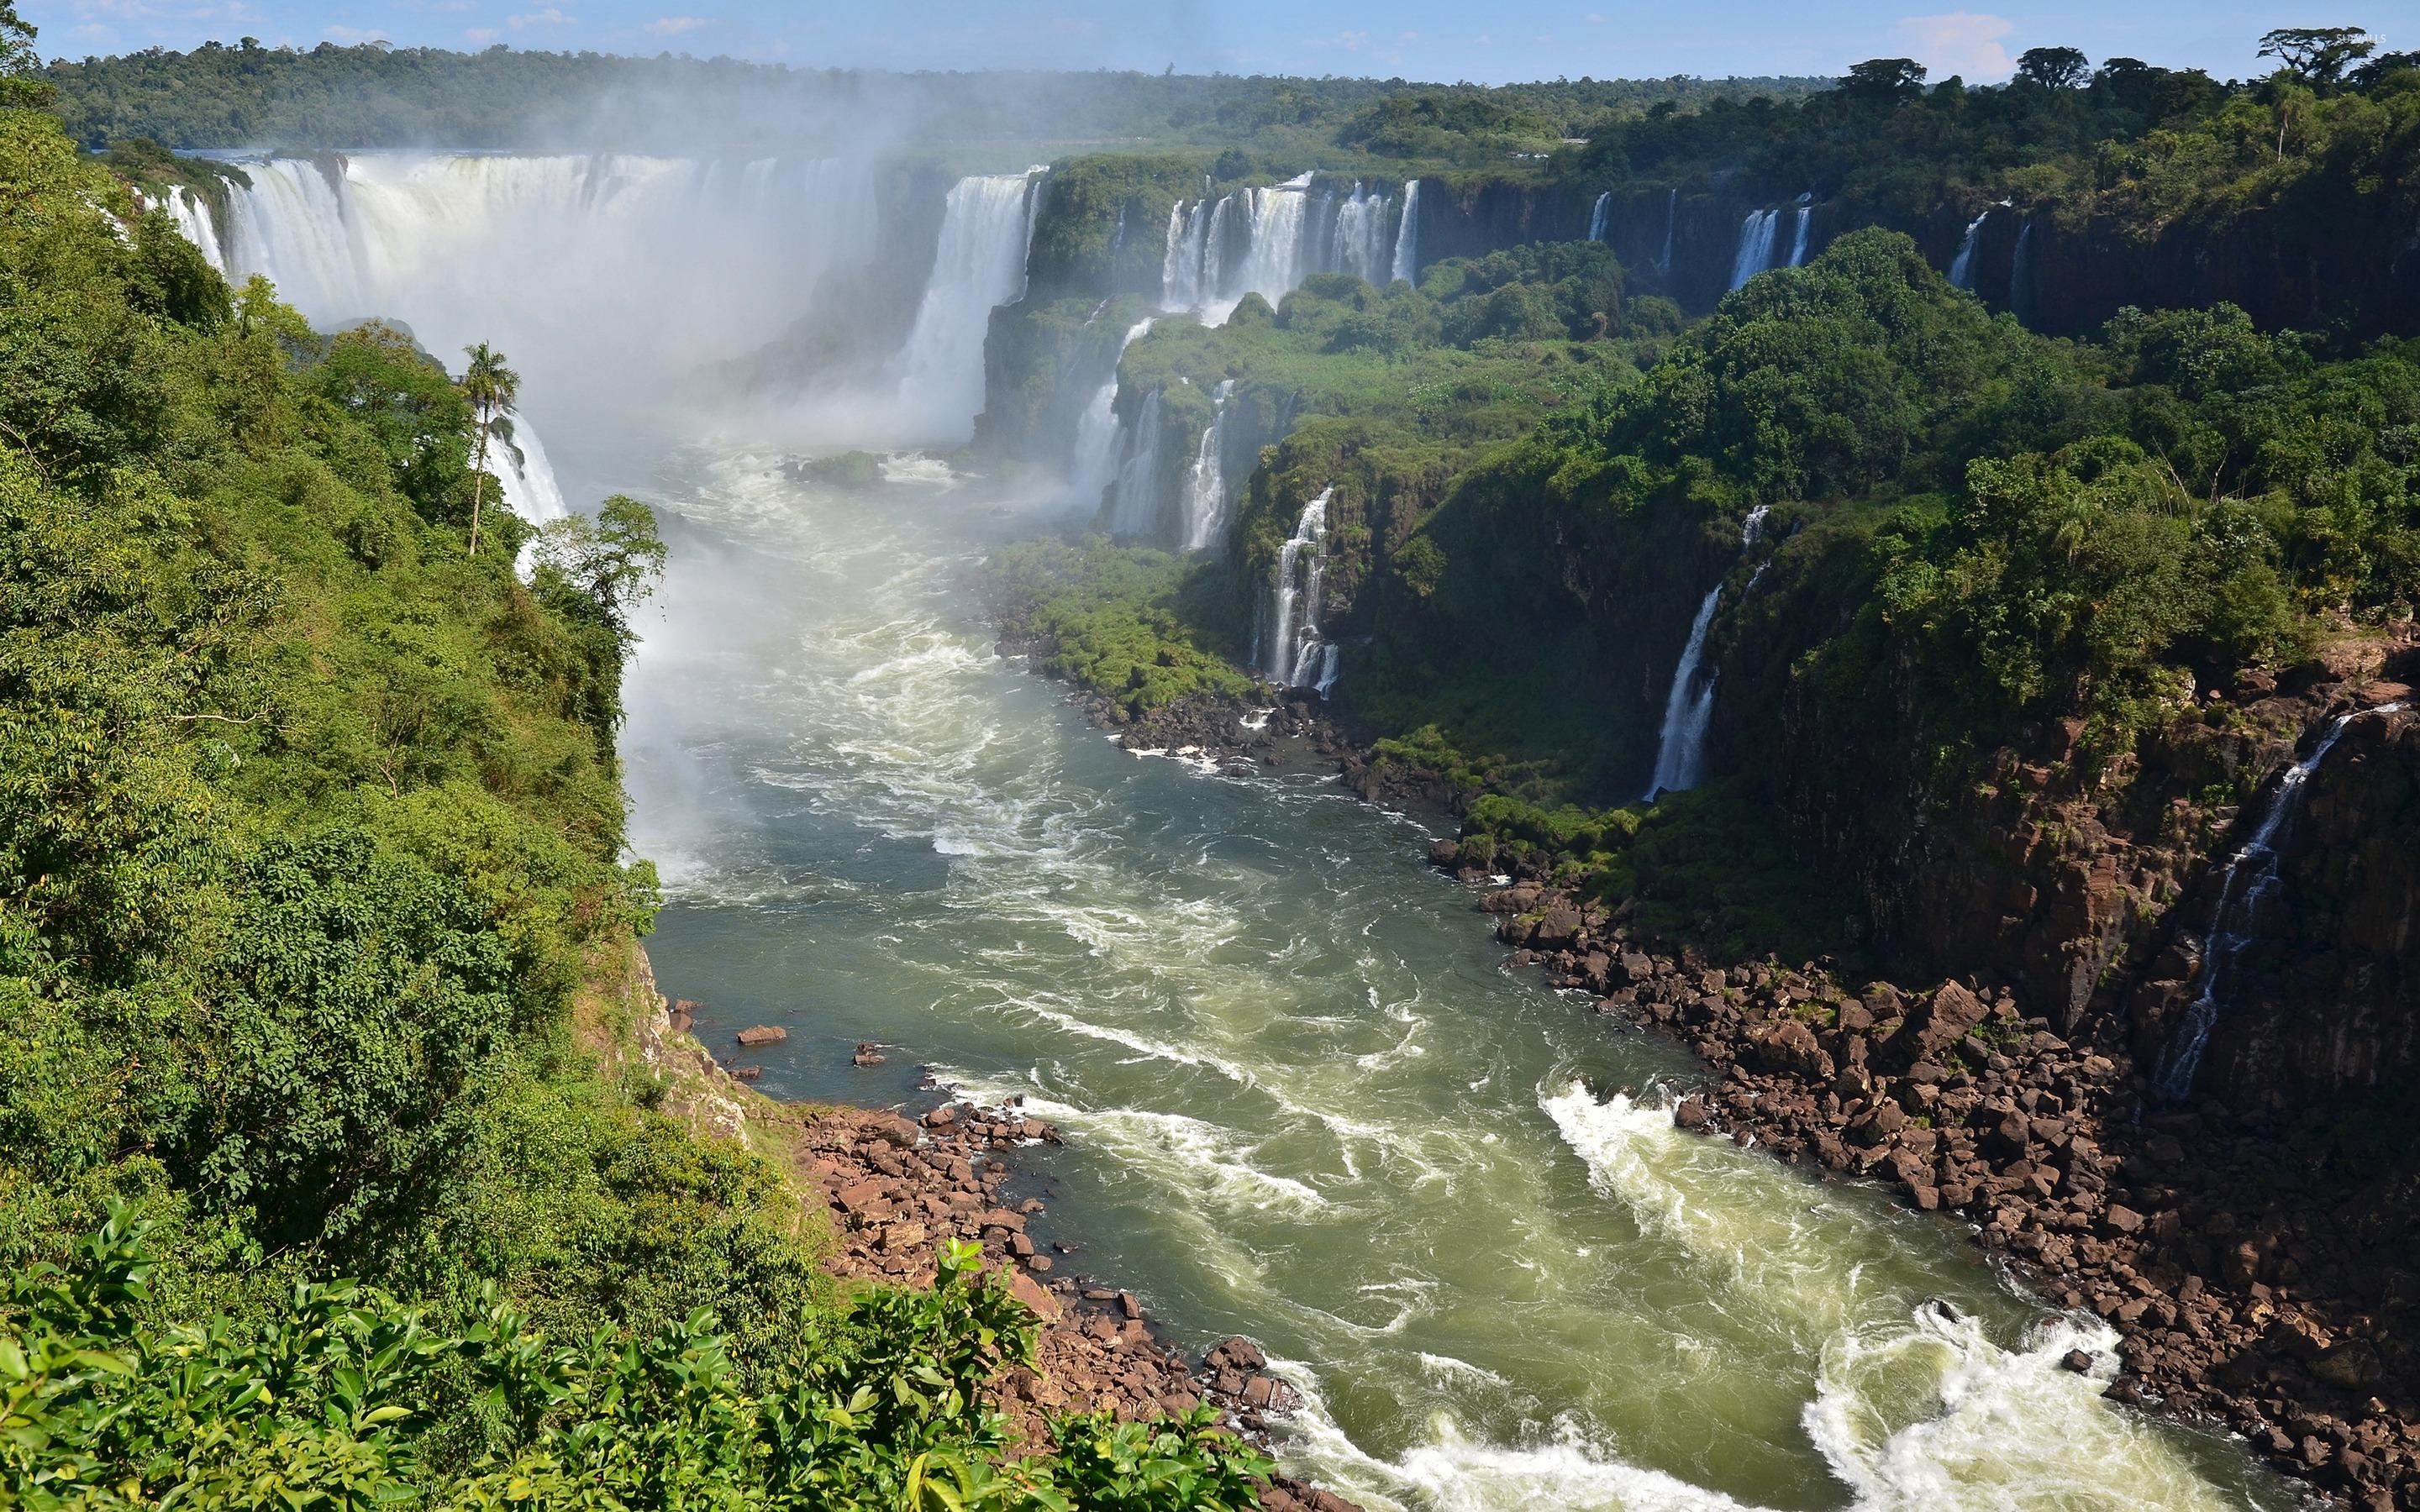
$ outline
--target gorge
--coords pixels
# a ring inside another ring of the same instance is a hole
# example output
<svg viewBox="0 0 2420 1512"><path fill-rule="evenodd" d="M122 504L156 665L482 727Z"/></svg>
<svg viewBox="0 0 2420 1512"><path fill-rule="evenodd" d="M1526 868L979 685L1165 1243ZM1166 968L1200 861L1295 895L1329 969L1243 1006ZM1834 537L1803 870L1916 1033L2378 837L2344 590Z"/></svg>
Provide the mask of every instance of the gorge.
<svg viewBox="0 0 2420 1512"><path fill-rule="evenodd" d="M580 761L602 761L627 794L628 888L576 907L644 915L672 1026L776 1103L952 1111L833 1137L844 1225L911 1148L935 1174L924 1212L980 1232L1027 1296L1122 1308L1193 1355L1234 1335L1267 1353L1266 1440L1283 1472L1367 1508L2281 1507L2316 1488L2389 1508L2416 1487L2399 1087L2420 1055L2406 937L2413 912L2413 399L2399 250L2384 234L2316 254L2288 216L2200 209L2143 231L2117 200L2036 176L1929 184L1920 202L1776 153L1758 174L1659 167L1654 150L1694 127L1636 114L1516 166L1364 151L920 149L217 151L136 169L129 258L163 224L194 247L127 299L262 278L330 344L239 291L226 328L273 332L328 414L366 408L340 362L395 362L492 342L520 373L494 481L532 538L467 597L493 637L586 625L628 671L602 693L546 641L509 664L606 732L597 754L494 757L446 790L550 795ZM463 702L362 679L365 812L407 800L399 728L442 745ZM258 482L270 531L326 517L325 571L377 575L405 557L306 466ZM944 1249L922 1222L848 1231L853 1259L898 1275ZM507 896L479 825L430 799L394 831L469 837L464 886ZM628 495L650 502L663 580L644 607L611 596L635 537ZM2401 180L2323 161L2356 228L2386 227ZM398 628L380 642L453 677L461 656ZM597 1095L668 1105L643 1066ZM261 721L225 698L171 720ZM400 477L432 443L396 421ZM1814 95L1808 119L1882 106Z"/></svg>

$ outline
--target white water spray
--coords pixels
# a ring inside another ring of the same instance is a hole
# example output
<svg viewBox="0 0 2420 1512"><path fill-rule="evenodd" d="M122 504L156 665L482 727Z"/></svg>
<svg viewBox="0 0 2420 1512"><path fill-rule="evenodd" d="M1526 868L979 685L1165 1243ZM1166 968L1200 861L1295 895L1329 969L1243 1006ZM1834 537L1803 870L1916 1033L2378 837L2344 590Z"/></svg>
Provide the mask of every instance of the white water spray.
<svg viewBox="0 0 2420 1512"><path fill-rule="evenodd" d="M1390 279L1418 284L1418 210L1420 181L1415 178L1406 182L1403 208L1392 255Z"/></svg>
<svg viewBox="0 0 2420 1512"><path fill-rule="evenodd" d="M1114 409L1120 365L1125 352L1153 326L1156 317L1147 317L1129 328L1122 339L1105 378L1079 418L1070 477L1071 493L1081 501L1095 506L1116 473L1119 433Z"/></svg>
<svg viewBox="0 0 2420 1512"><path fill-rule="evenodd" d="M1643 797L1652 802L1661 793L1690 790L1701 780L1705 745L1716 687L1714 675L1700 676L1704 646L1723 587L1719 579L1702 599L1675 674L1663 719L1654 775ZM1769 506L1760 505L1751 511L1744 523L1741 546L1743 554L1757 543Z"/></svg>
<svg viewBox="0 0 2420 1512"><path fill-rule="evenodd" d="M1323 647L1318 622L1326 560L1324 548L1332 485L1305 504L1292 537L1282 546L1273 584L1265 673L1271 683L1282 687L1311 686L1317 682L1322 665Z"/></svg>
<svg viewBox="0 0 2420 1512"><path fill-rule="evenodd" d="M1122 432L1116 474L1108 506L1108 529L1113 536L1129 539L1153 536L1158 532L1160 454L1163 427L1160 392L1155 389L1144 394L1132 423Z"/></svg>
<svg viewBox="0 0 2420 1512"><path fill-rule="evenodd" d="M2163 1097L2175 1102L2189 1095L2222 1008L2220 995L2226 977L2254 938L2261 912L2279 895L2281 856L2277 844L2298 809L2308 780L2355 720L2368 716L2393 714L2404 705L2396 702L2344 715L2333 721L2310 753L2284 772L2264 815L2244 845L2234 853L2224 871L2211 925L2201 943L2200 990L2188 1009L2182 1028L2163 1057L2153 1083Z"/></svg>
<svg viewBox="0 0 2420 1512"><path fill-rule="evenodd" d="M990 310L1022 296L1034 178L1044 170L1032 169L1022 175L970 177L950 190L933 272L903 354L899 393L900 413L910 420L916 440L960 443L971 435L972 419L983 408L983 354Z"/></svg>
<svg viewBox="0 0 2420 1512"><path fill-rule="evenodd" d="M1742 222L1729 289L1736 290L1770 266L1779 211L1776 209L1751 210Z"/></svg>
<svg viewBox="0 0 2420 1512"><path fill-rule="evenodd" d="M1216 543L1225 527L1228 505L1222 456L1227 403L1234 388L1234 379L1222 379L1214 393L1212 420L1202 432L1188 478L1183 547L1187 550L1202 550Z"/></svg>
<svg viewBox="0 0 2420 1512"><path fill-rule="evenodd" d="M1992 212L1988 208L1969 223L1948 270L1948 280L1955 287L1972 290L1975 285L1974 255L1979 232Z"/></svg>

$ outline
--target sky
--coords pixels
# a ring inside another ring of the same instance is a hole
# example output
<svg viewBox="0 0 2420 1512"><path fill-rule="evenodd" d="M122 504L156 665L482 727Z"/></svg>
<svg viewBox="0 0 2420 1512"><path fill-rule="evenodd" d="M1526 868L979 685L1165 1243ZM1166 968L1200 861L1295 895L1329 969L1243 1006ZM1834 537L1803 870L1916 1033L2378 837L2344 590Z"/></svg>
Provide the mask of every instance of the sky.
<svg viewBox="0 0 2420 1512"><path fill-rule="evenodd" d="M1931 9L1925 2L1825 4L1796 0L1702 0L1696 4L1624 4L1603 0L18 0L19 15L39 27L42 54L71 57L255 37L269 46L369 41L476 50L500 42L518 48L733 56L798 66L908 69L1056 68L1394 76L1431 81L1840 73L1849 63L1874 56L1914 56L1938 79L1956 72L1972 84L2003 81L2024 48L2057 45L2237 78L2267 70L2255 55L2257 37L2275 25L2370 24L2393 46L2420 46L2420 21L2394 26L2412 0L2370 0L2364 13L2341 15L2215 0L2002 6L1988 9Z"/></svg>

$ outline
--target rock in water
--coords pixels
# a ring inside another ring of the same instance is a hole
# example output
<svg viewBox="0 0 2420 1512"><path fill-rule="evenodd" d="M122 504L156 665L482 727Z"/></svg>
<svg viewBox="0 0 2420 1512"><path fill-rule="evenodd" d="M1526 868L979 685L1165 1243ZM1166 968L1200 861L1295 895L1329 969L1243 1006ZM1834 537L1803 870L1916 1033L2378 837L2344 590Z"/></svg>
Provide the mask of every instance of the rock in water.
<svg viewBox="0 0 2420 1512"><path fill-rule="evenodd" d="M737 1041L743 1046L755 1047L783 1041L786 1040L786 1030L779 1026L758 1026L738 1031Z"/></svg>

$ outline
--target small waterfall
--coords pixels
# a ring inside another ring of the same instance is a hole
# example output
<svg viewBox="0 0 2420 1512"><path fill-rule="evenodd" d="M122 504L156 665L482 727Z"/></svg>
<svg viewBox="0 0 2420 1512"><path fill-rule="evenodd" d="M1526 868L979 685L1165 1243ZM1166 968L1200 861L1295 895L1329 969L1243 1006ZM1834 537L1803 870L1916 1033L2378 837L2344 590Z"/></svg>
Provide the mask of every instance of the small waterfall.
<svg viewBox="0 0 2420 1512"><path fill-rule="evenodd" d="M1792 247L1787 265L1792 268L1802 267L1807 251L1811 212L1812 192L1800 195L1795 203L1796 216Z"/></svg>
<svg viewBox="0 0 2420 1512"><path fill-rule="evenodd" d="M566 517L570 512L535 429L521 415L514 415L512 445L502 444L500 438L489 445L487 469L496 477L504 501L518 517L535 525Z"/></svg>
<svg viewBox="0 0 2420 1512"><path fill-rule="evenodd" d="M2334 720L2310 753L2285 771L2263 816L2246 843L2227 861L2211 921L2200 947L2200 991L2188 1008L2182 1029L2163 1057L2154 1077L2154 1088L2168 1102L2180 1101L2190 1094L2211 1034L2221 1012L2220 991L2228 971L2253 941L2261 911L2279 895L2281 856L2277 844L2297 810L2307 781L2354 721L2366 716L2392 714L2404 706L2397 702L2344 715Z"/></svg>
<svg viewBox="0 0 2420 1512"><path fill-rule="evenodd" d="M1375 241L1383 236L1384 196L1369 196L1357 186L1351 198L1340 206L1324 202L1314 216L1310 194L1311 174L1277 185L1243 189L1222 197L1173 208L1166 235L1161 284L1161 306L1168 311L1195 311L1206 324L1221 324L1247 294L1258 293L1274 304L1322 266L1366 273L1376 266ZM1240 256L1229 256L1233 242L1240 242Z"/></svg>
<svg viewBox="0 0 2420 1512"><path fill-rule="evenodd" d="M1403 208L1391 259L1390 281L1418 282L1418 211L1419 179L1406 181Z"/></svg>
<svg viewBox="0 0 2420 1512"><path fill-rule="evenodd" d="M1032 231L1031 203L1037 169L1017 175L971 177L960 180L949 193L934 267L900 362L899 397L902 410L931 440L965 440L983 404L983 350L991 309L1019 298L1024 287L1027 242Z"/></svg>
<svg viewBox="0 0 2420 1512"><path fill-rule="evenodd" d="M1234 379L1222 379L1214 392L1214 418L1203 430L1188 479L1183 548L1187 550L1202 550L1213 545L1225 529L1228 504L1223 470L1225 408L1234 387Z"/></svg>
<svg viewBox="0 0 2420 1512"><path fill-rule="evenodd" d="M1125 428L1120 438L1119 459L1107 509L1109 533L1119 538L1144 538L1156 533L1159 526L1158 489L1162 431L1160 393L1155 389L1144 395L1131 425Z"/></svg>
<svg viewBox="0 0 2420 1512"><path fill-rule="evenodd" d="M2030 242L2035 227L2032 220L2028 217L2022 224L2013 251L2008 297L2009 310L2022 321L2031 308L2031 290Z"/></svg>
<svg viewBox="0 0 2420 1512"><path fill-rule="evenodd" d="M1974 286L1974 255L1979 232L1992 212L1988 208L1969 224L1948 270L1948 278L1953 286L1972 290Z"/></svg>
<svg viewBox="0 0 2420 1512"><path fill-rule="evenodd" d="M1079 418L1069 484L1078 500L1096 508L1115 472L1118 428L1113 409L1123 354L1153 326L1156 317L1148 317L1132 326L1122 339L1104 380Z"/></svg>
<svg viewBox="0 0 2420 1512"><path fill-rule="evenodd" d="M1160 308L1172 311L1196 309L1202 300L1202 281L1212 202L1206 198L1194 202L1189 210L1182 201L1171 207L1164 251Z"/></svg>
<svg viewBox="0 0 2420 1512"><path fill-rule="evenodd" d="M1716 681L1712 675L1700 676L1704 646L1723 589L1719 579L1700 602L1669 692L1660 734L1656 766L1643 799L1652 802L1663 793L1692 789L1702 778L1704 745L1710 725ZM1759 505L1749 513L1743 526L1741 548L1744 554L1757 543L1769 506Z"/></svg>
<svg viewBox="0 0 2420 1512"><path fill-rule="evenodd" d="M180 234L196 247L212 269L224 274L228 271L215 218L208 203L188 189L178 187L170 190L156 205L169 214Z"/></svg>
<svg viewBox="0 0 2420 1512"><path fill-rule="evenodd" d="M1348 272L1382 288L1387 282L1388 245L1387 236L1391 200L1384 194L1370 193L1357 181L1349 196L1335 205L1325 266L1327 270Z"/></svg>
<svg viewBox="0 0 2420 1512"><path fill-rule="evenodd" d="M1265 675L1273 685L1291 687L1315 685L1324 693L1327 685L1320 682L1323 671L1333 684L1318 625L1325 561L1324 547L1332 486L1305 504L1294 534L1281 548L1272 591Z"/></svg>
<svg viewBox="0 0 2420 1512"><path fill-rule="evenodd" d="M1609 191L1598 194L1592 207L1587 239L1591 241L1602 242L1606 240L1612 196Z"/></svg>
<svg viewBox="0 0 2420 1512"><path fill-rule="evenodd" d="M1677 186L1668 192L1668 223L1662 252L1658 261L1659 271L1668 275L1671 267L1677 221Z"/></svg>
<svg viewBox="0 0 2420 1512"><path fill-rule="evenodd" d="M1779 210L1776 209L1751 210L1742 222L1729 289L1736 290L1770 266Z"/></svg>

